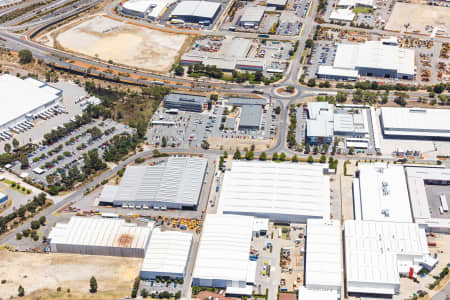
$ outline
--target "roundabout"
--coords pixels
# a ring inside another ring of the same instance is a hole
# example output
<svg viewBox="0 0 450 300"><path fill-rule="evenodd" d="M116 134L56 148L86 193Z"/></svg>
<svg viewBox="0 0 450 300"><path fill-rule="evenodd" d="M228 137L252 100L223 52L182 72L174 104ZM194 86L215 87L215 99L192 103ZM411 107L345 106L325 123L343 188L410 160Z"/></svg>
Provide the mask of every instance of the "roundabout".
<svg viewBox="0 0 450 300"><path fill-rule="evenodd" d="M293 86L281 86L283 87L278 87L273 89L273 92L276 96L284 98L290 98L298 95L299 93L299 91Z"/></svg>

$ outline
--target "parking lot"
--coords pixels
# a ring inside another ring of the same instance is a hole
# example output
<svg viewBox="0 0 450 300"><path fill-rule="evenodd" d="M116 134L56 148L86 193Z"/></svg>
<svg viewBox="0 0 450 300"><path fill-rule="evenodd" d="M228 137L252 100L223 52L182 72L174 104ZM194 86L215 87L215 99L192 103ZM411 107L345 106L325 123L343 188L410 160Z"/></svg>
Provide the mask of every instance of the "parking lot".
<svg viewBox="0 0 450 300"><path fill-rule="evenodd" d="M297 107L295 108L296 114L296 118L297 122L296 133L295 133L297 144L302 145L304 141L305 143L306 141L306 128L307 112L301 107Z"/></svg>
<svg viewBox="0 0 450 300"><path fill-rule="evenodd" d="M41 147L27 156L31 167L23 171L19 162L15 162L11 170L17 174L27 173L26 177L30 178L33 181L47 186L47 177L50 173L54 174L56 172L65 173L76 164L80 170L83 165L83 160L82 155L94 149L98 149L100 158L102 155L105 143L115 135L126 132L132 133L132 129L110 120L102 121L95 120L75 130L68 135L52 145ZM101 132L101 136L93 140L88 130L92 130L96 126Z"/></svg>
<svg viewBox="0 0 450 300"><path fill-rule="evenodd" d="M337 47L332 43L322 42L318 42L313 46L311 58L310 62L311 66L309 68L309 72L310 76L314 76L316 73L320 65L325 65L329 66L333 65L336 54Z"/></svg>
<svg viewBox="0 0 450 300"><path fill-rule="evenodd" d="M269 139L274 137L276 129L277 115L273 112L271 107L267 106L263 113L260 130L253 129L225 128L225 124L227 117L231 117L239 110L232 111L234 107L227 105L218 105L213 107L210 111L206 110L200 113L194 112L178 111L178 114L167 113L167 109L160 107L154 115L150 127L147 132L147 139L148 143L159 146L199 149L202 145L203 141L210 137L234 139L243 139L247 140L258 139ZM154 123L163 122L172 125L158 125Z"/></svg>

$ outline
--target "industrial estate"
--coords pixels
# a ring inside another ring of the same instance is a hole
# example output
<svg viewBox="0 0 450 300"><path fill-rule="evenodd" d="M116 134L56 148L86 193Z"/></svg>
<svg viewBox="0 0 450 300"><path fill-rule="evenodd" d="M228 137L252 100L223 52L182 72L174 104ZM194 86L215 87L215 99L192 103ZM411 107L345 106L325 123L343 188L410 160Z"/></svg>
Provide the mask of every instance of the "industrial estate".
<svg viewBox="0 0 450 300"><path fill-rule="evenodd" d="M450 5L449 1L325 0L0 0L0 180L0 299L60 299L341 300L345 299L450 300L450 30Z"/></svg>

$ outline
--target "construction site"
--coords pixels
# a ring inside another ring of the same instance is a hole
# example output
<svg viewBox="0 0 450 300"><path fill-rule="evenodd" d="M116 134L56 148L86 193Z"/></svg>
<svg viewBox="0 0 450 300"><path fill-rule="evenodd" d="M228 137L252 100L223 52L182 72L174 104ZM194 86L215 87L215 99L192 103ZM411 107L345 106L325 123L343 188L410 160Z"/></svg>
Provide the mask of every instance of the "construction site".
<svg viewBox="0 0 450 300"><path fill-rule="evenodd" d="M164 73L169 71L171 67L176 61L186 44L190 42L187 36L182 34L174 34L150 29L113 20L103 16L97 16L80 23L76 21L58 29L56 33L46 35L40 41L48 45L102 60L119 64L146 69L151 71Z"/></svg>
<svg viewBox="0 0 450 300"><path fill-rule="evenodd" d="M414 33L428 35L432 37L437 36L448 37L450 34L450 7L435 6L407 3L396 3L389 19L385 27L385 30L389 30L397 32Z"/></svg>

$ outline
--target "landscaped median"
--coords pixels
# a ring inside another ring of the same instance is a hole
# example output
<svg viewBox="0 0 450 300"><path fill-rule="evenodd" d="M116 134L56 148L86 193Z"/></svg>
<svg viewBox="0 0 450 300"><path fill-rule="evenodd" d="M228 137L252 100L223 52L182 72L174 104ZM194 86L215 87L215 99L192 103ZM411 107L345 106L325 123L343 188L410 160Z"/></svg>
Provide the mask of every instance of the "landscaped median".
<svg viewBox="0 0 450 300"><path fill-rule="evenodd" d="M27 195L31 194L32 191L29 189L25 187L20 185L21 184L14 181L8 179L4 179L3 182L7 184L13 189L25 195Z"/></svg>

